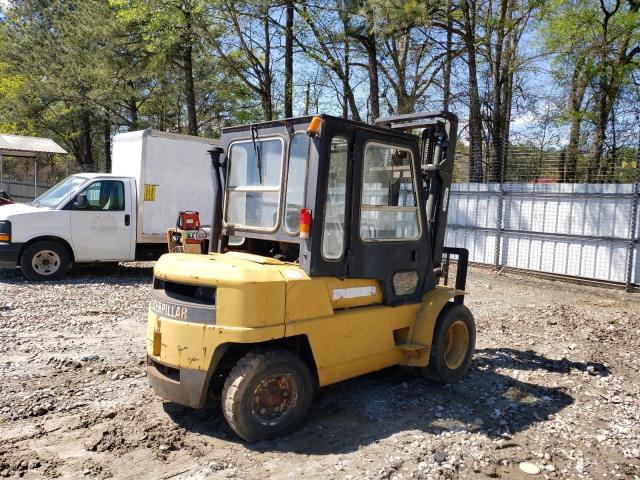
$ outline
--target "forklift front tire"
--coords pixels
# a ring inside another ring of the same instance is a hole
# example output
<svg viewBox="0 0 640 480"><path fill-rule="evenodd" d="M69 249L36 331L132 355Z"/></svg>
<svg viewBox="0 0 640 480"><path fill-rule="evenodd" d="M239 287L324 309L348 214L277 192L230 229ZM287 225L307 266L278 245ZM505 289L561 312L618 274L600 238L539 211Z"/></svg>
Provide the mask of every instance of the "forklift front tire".
<svg viewBox="0 0 640 480"><path fill-rule="evenodd" d="M466 306L448 303L441 312L436 323L430 358L428 366L417 369L423 377L434 382L444 384L455 383L465 376L469 368L475 346L476 335L475 322L472 314Z"/></svg>
<svg viewBox="0 0 640 480"><path fill-rule="evenodd" d="M23 252L20 259L20 265L23 275L29 280L35 281L54 280L63 277L67 272L70 266L70 257L66 248L62 245L54 241L46 240L42 240L29 245Z"/></svg>
<svg viewBox="0 0 640 480"><path fill-rule="evenodd" d="M287 434L296 429L306 416L311 405L313 393L313 385L311 373L303 361L295 354L286 350L262 350L249 353L239 360L226 379L222 394L222 411L230 427L243 439L250 442L270 439Z"/></svg>

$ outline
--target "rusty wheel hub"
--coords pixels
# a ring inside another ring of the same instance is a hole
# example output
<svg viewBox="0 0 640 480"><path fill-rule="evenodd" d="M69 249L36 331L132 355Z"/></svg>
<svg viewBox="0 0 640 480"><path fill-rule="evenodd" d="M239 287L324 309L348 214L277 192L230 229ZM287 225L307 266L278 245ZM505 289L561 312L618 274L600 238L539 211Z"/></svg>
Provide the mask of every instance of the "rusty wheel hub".
<svg viewBox="0 0 640 480"><path fill-rule="evenodd" d="M297 403L298 390L296 382L291 375L283 374L268 377L259 382L254 391L252 413L259 422L265 425L275 425L284 419L290 413Z"/></svg>

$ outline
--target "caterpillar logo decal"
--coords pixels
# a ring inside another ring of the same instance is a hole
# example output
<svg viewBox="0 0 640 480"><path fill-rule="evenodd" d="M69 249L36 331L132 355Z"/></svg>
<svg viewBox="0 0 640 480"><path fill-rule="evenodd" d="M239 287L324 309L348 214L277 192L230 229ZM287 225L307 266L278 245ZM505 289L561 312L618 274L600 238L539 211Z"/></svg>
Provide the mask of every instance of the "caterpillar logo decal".
<svg viewBox="0 0 640 480"><path fill-rule="evenodd" d="M152 311L162 316L170 318L182 320L186 320L188 311L187 307L183 307L178 305L165 303L159 300L153 299L151 307Z"/></svg>
<svg viewBox="0 0 640 480"><path fill-rule="evenodd" d="M160 316L171 320L175 320L193 323L198 323L208 325L215 325L216 321L216 309L212 306L208 307L200 306L188 306L167 302L153 297L150 304L150 311Z"/></svg>

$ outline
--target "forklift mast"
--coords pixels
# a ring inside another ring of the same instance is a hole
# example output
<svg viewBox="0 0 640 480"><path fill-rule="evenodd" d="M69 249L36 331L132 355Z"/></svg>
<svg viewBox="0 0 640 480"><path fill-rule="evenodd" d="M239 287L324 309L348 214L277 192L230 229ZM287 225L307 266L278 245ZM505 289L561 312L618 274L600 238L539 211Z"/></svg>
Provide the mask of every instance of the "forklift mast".
<svg viewBox="0 0 640 480"><path fill-rule="evenodd" d="M424 112L380 118L376 120L374 125L399 130L409 134L421 128L420 139L420 149L423 187L427 201L426 210L431 253L434 270L437 276L442 273L442 260L447 221L448 203L452 179L458 121L457 116L449 112L442 111L438 112Z"/></svg>

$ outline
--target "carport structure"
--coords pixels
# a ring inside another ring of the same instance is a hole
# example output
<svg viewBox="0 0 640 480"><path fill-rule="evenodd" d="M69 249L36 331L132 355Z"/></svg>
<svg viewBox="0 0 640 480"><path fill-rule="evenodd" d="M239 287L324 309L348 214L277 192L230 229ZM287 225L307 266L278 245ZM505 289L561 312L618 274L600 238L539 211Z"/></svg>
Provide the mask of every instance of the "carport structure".
<svg viewBox="0 0 640 480"><path fill-rule="evenodd" d="M17 157L27 159L33 159L34 163L34 198L37 197L37 184L38 160L42 155L67 154L65 150L50 138L35 137L6 134L0 134L0 191L4 190L3 157ZM65 175L67 172L67 161L65 158Z"/></svg>

